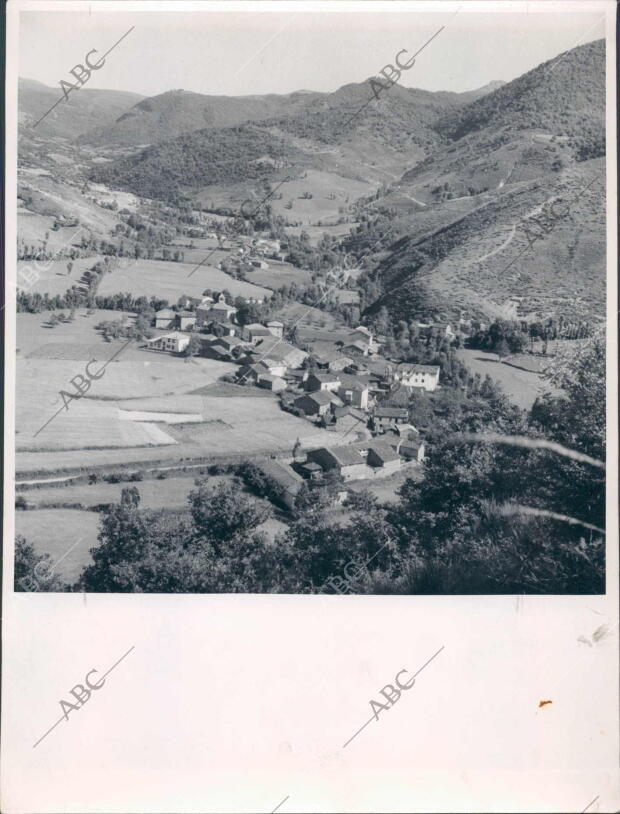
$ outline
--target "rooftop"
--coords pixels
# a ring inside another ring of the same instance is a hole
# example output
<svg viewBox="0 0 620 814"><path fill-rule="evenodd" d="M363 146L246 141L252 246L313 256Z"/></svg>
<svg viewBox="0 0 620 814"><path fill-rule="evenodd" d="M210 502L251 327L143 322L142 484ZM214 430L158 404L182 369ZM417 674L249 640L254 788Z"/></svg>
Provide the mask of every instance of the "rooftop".
<svg viewBox="0 0 620 814"><path fill-rule="evenodd" d="M288 465L282 464L277 461L268 459L257 464L261 470L266 474L271 476L286 489L294 492L298 490L303 482L303 478Z"/></svg>
<svg viewBox="0 0 620 814"><path fill-rule="evenodd" d="M162 339L177 339L188 338L188 334L174 331L169 333L163 334L154 338L147 340L147 344L153 343Z"/></svg>
<svg viewBox="0 0 620 814"><path fill-rule="evenodd" d="M367 446L368 450L372 450L384 463L392 461L399 460L399 456L391 446L386 442L374 442Z"/></svg>
<svg viewBox="0 0 620 814"><path fill-rule="evenodd" d="M381 418L408 418L408 412L407 408L383 407L385 408L379 408L375 410L375 416Z"/></svg>
<svg viewBox="0 0 620 814"><path fill-rule="evenodd" d="M341 466L347 466L360 464L364 464L365 462L364 458L356 447L352 445L332 448L322 448Z"/></svg>
<svg viewBox="0 0 620 814"><path fill-rule="evenodd" d="M403 363L398 365L397 369L399 373L414 373L436 375L440 370L440 366L434 366Z"/></svg>

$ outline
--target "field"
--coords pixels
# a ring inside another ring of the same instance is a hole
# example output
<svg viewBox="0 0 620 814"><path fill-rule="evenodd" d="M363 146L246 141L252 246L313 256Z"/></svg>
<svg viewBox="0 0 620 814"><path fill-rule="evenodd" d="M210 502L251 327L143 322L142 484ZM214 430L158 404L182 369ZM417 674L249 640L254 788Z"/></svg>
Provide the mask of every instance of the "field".
<svg viewBox="0 0 620 814"><path fill-rule="evenodd" d="M312 273L308 270L295 267L288 263L267 259L270 268L266 270L256 269L247 273L248 280L255 284L273 289L294 283L300 286L303 286L311 284Z"/></svg>
<svg viewBox="0 0 620 814"><path fill-rule="evenodd" d="M104 276L98 290L98 294L103 295L121 292L128 292L135 296L152 295L176 303L182 294L199 298L205 289L220 291L227 288L235 296L267 298L270 293L267 289L235 279L214 267L205 264L193 273L196 264L141 259L126 270L120 269Z"/></svg>
<svg viewBox="0 0 620 814"><path fill-rule="evenodd" d="M274 189L278 185L276 195L282 194L282 198L272 197L269 202L274 213L283 216L290 222L301 222L304 227L315 224L319 221L334 223L342 214L338 211L342 207L346 208L358 198L373 193L379 182L370 182L340 174L343 171L352 174L356 171L339 165L339 157L334 156L336 160L332 162L335 170L329 171L309 169L303 170L306 177L287 181L278 186L279 182L273 184ZM198 205L228 207L237 210L245 199L259 202L264 195L259 184L252 180L235 184L223 184L204 186L193 195ZM314 197L302 200L301 195L307 191ZM284 208L287 201L292 201L293 205L291 209Z"/></svg>
<svg viewBox="0 0 620 814"><path fill-rule="evenodd" d="M496 383L500 384L504 392L513 403L524 409L530 409L536 398L546 393L560 393L538 373L532 371L519 369L504 363L500 364L495 353L478 350L466 349L461 349L456 352L458 356L474 374L479 373L483 378L488 374Z"/></svg>
<svg viewBox="0 0 620 814"><path fill-rule="evenodd" d="M275 314L275 318L285 322L296 323L298 327L298 331L307 330L312 326L317 326L323 329L337 329L341 324L338 318L329 313L313 307L296 302L285 306Z"/></svg>
<svg viewBox="0 0 620 814"><path fill-rule="evenodd" d="M278 191L283 194L282 199L274 199L270 201L272 209L276 214L285 216L288 220L300 221L304 224L315 224L319 221L336 221L340 215L339 208L346 207L356 199L372 192L376 188L374 184L337 175L333 173L308 169L305 173L306 177L292 180L283 184ZM301 195L307 191L314 197L302 200ZM293 205L291 209L284 208L287 201L292 201Z"/></svg>
<svg viewBox="0 0 620 814"><path fill-rule="evenodd" d="M186 506L188 493L193 488L195 478L200 476L197 471L195 475L174 477L131 483L112 483L80 484L61 487L44 487L21 492L29 505L41 509L52 504L81 504L86 507L91 508L99 504L115 502L120 500L122 489L128 486L137 486L141 497L140 508L157 509L163 508L178 509ZM227 477L209 477L210 484L228 479Z"/></svg>
<svg viewBox="0 0 620 814"><path fill-rule="evenodd" d="M19 314L17 320L16 445L16 472L54 472L65 468L81 470L137 462L153 462L204 457L214 458L289 451L299 436L303 444L340 443L338 436L319 429L309 422L282 411L275 396L261 391L227 389L220 394L218 378L235 369L235 365L196 357L190 361L128 345L106 368L79 400L60 396L61 389L70 395L78 392L70 380L85 375L85 364L90 360L98 360L88 368L94 373L100 372L106 361L123 348L124 341L105 342L93 328L102 318L121 317L117 312L98 311L87 318L79 311L73 323L63 323L53 329L44 327L48 314ZM177 424L169 413L200 414L200 423ZM137 420L141 416L127 416L127 412L158 412L157 420ZM59 411L46 427L41 427ZM207 395L194 395L201 390Z"/></svg>

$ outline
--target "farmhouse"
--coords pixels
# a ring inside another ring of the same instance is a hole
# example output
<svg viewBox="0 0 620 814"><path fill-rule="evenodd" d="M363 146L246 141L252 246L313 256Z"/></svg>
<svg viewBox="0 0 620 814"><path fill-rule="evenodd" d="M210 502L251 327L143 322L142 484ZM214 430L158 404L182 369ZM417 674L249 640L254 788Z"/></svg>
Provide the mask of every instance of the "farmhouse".
<svg viewBox="0 0 620 814"><path fill-rule="evenodd" d="M284 390L287 387L286 382L283 378L266 373L258 376L257 383L258 387L272 391L277 392Z"/></svg>
<svg viewBox="0 0 620 814"><path fill-rule="evenodd" d="M177 323L177 327L181 330L185 330L195 325L196 321L196 313L189 311L181 311L176 314Z"/></svg>
<svg viewBox="0 0 620 814"><path fill-rule="evenodd" d="M333 392L335 392L340 388L341 384L338 377L332 374L320 373L313 373L313 372L308 375L304 385L306 391L311 392L326 390Z"/></svg>
<svg viewBox="0 0 620 814"><path fill-rule="evenodd" d="M248 382L256 384L260 376L270 375L269 368L262 362L252 364L245 364L241 366L237 372L237 382L241 384Z"/></svg>
<svg viewBox="0 0 620 814"><path fill-rule="evenodd" d="M155 313L155 327L159 329L167 329L173 327L174 323L175 323L176 313L170 309L163 309Z"/></svg>
<svg viewBox="0 0 620 814"><path fill-rule="evenodd" d="M303 483L303 478L288 465L275 460L268 459L260 462L257 465L263 473L274 480L280 488L279 498L284 504L290 508L294 506L296 496L300 489Z"/></svg>
<svg viewBox="0 0 620 814"><path fill-rule="evenodd" d="M327 391L319 391L305 394L297 398L293 403L294 407L302 411L308 416L324 416L330 411L331 405L342 406L340 399Z"/></svg>
<svg viewBox="0 0 620 814"><path fill-rule="evenodd" d="M369 388L367 384L362 382L356 382L348 385L341 384L337 392L340 398L347 404L364 410L368 408L369 394Z"/></svg>
<svg viewBox="0 0 620 814"><path fill-rule="evenodd" d="M349 434L354 432L359 436L366 438L370 438L370 432L367 427L367 417L365 413L348 405L341 407L334 407L332 410L334 423L327 429L334 429L341 433ZM355 438L355 436L350 437Z"/></svg>
<svg viewBox="0 0 620 814"><path fill-rule="evenodd" d="M271 336L257 343L256 347L248 351L248 355L252 357L251 361L257 361L260 359L269 359L275 362L280 362L291 368L300 368L308 353L275 337Z"/></svg>
<svg viewBox="0 0 620 814"><path fill-rule="evenodd" d="M353 331L351 335L351 339L360 339L369 343L370 344L373 339L373 335L371 331L365 326L360 325L356 327Z"/></svg>
<svg viewBox="0 0 620 814"><path fill-rule="evenodd" d="M284 326L282 322L275 320L271 320L266 323L266 325L271 334L282 339Z"/></svg>
<svg viewBox="0 0 620 814"><path fill-rule="evenodd" d="M415 460L421 463L425 458L425 444L417 432L409 432L401 435L396 445L396 451L402 456L410 460Z"/></svg>
<svg viewBox="0 0 620 814"><path fill-rule="evenodd" d="M227 352L231 353L235 350L244 348L247 345L244 341L235 336L221 336L213 344L216 346L224 348Z"/></svg>
<svg viewBox="0 0 620 814"><path fill-rule="evenodd" d="M342 352L347 355L355 357L360 356L367 356L369 353L370 347L368 343L359 339L344 345Z"/></svg>
<svg viewBox="0 0 620 814"><path fill-rule="evenodd" d="M191 338L186 334L176 332L172 332L147 341L145 345L148 349L157 350L170 351L178 353L182 352L189 344Z"/></svg>
<svg viewBox="0 0 620 814"><path fill-rule="evenodd" d="M353 330L349 336L349 342L355 343L360 342L366 345L370 354L376 353L378 349L377 343L373 339L373 334L369 329L364 326L359 326Z"/></svg>
<svg viewBox="0 0 620 814"><path fill-rule="evenodd" d="M261 269L265 269L265 270L269 268L269 264L266 261L257 259L252 259L251 261L250 259L251 266L257 268Z"/></svg>
<svg viewBox="0 0 620 814"><path fill-rule="evenodd" d="M405 408L383 407L375 410L373 417L373 422L375 431L384 433L386 429L394 428L399 424L404 424L408 423L408 410Z"/></svg>
<svg viewBox="0 0 620 814"><path fill-rule="evenodd" d="M242 330L242 336L249 342L255 345L259 341L267 337L273 336L273 335L269 328L259 323L252 323L244 326Z"/></svg>
<svg viewBox="0 0 620 814"><path fill-rule="evenodd" d="M320 480L323 474L323 470L320 464L316 463L312 461L308 461L298 466L303 474L303 476L311 480Z"/></svg>
<svg viewBox="0 0 620 814"><path fill-rule="evenodd" d="M221 336L237 336L240 332L239 327L232 323L227 321L221 321L215 320L209 323L209 324L212 331Z"/></svg>
<svg viewBox="0 0 620 814"><path fill-rule="evenodd" d="M331 449L326 447L308 451L307 455L308 461L319 464L324 472L334 471L346 481L363 478L367 475L366 461L360 451L353 446L344 446Z"/></svg>
<svg viewBox="0 0 620 814"><path fill-rule="evenodd" d="M426 391L433 391L437 388L439 381L440 370L439 366L434 366L411 364L404 364L398 365L395 376L404 386L423 389Z"/></svg>
<svg viewBox="0 0 620 814"><path fill-rule="evenodd" d="M338 350L334 348L327 348L313 354L317 362L318 368L322 370L328 370L332 372L337 372L343 370L349 365L353 364L353 359L343 354Z"/></svg>
<svg viewBox="0 0 620 814"><path fill-rule="evenodd" d="M367 464L377 470L381 470L381 474L389 475L398 470L401 464L401 460L397 452L386 442L375 442L365 445L362 449L367 449L367 457L366 455Z"/></svg>

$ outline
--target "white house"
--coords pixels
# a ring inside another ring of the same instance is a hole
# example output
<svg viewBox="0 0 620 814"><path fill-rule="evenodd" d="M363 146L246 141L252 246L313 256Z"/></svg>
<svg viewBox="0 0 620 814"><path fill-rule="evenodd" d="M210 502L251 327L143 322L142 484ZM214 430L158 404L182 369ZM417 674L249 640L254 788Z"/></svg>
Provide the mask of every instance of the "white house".
<svg viewBox="0 0 620 814"><path fill-rule="evenodd" d="M189 345L190 337L186 334L175 331L152 339L146 342L146 347L150 349L168 351L179 353L183 351Z"/></svg>
<svg viewBox="0 0 620 814"><path fill-rule="evenodd" d="M395 378L404 386L424 389L426 391L435 391L439 383L440 370L439 366L435 366L411 364L406 364L399 365L395 373Z"/></svg>

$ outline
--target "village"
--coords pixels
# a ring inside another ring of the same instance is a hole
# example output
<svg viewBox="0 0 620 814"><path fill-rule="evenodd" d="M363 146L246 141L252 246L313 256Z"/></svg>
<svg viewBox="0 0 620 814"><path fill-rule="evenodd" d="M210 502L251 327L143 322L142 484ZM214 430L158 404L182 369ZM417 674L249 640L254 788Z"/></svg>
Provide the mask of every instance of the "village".
<svg viewBox="0 0 620 814"><path fill-rule="evenodd" d="M237 365L236 373L225 375L225 380L238 385L266 390L278 395L281 409L324 429L348 436L347 443L295 451L290 459L268 460L260 464L269 475L279 481L287 493L290 506L304 480L315 483L335 474L342 482L369 480L392 475L402 467L419 466L425 459L424 429L412 425L407 407L383 406L384 402L398 389L407 396L416 391L433 392L440 386L440 366L390 362L382 353L386 337L375 337L370 329L362 325L350 329L346 340L322 341L320 351L311 353L286 340L285 333L292 333L282 321L274 319L259 323L239 324L237 307L226 300L223 292L215 297L207 296L200 299L182 296L176 309L166 308L155 313L154 327L158 334L143 343L144 351L177 355L180 360L200 356ZM450 324L421 326L440 330L448 337L454 336Z"/></svg>

